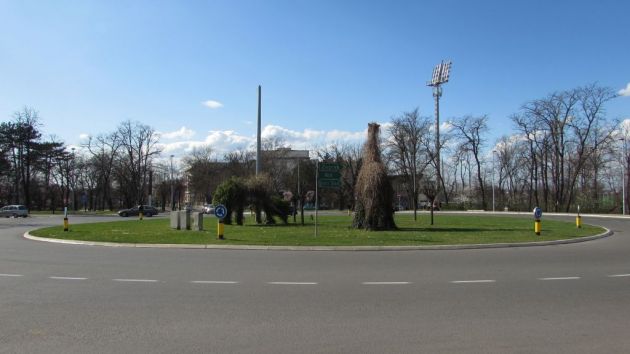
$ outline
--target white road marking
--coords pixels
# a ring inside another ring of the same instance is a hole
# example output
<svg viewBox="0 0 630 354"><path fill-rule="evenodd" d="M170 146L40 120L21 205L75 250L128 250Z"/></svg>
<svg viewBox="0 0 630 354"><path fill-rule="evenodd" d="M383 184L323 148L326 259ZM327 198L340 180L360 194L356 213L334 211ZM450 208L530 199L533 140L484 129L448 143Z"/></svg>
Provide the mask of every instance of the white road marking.
<svg viewBox="0 0 630 354"><path fill-rule="evenodd" d="M467 283L494 283L497 281L495 280L462 280L458 281L452 281L450 282L456 284Z"/></svg>
<svg viewBox="0 0 630 354"><path fill-rule="evenodd" d="M608 275L608 277L630 277L630 274L615 274L613 275Z"/></svg>
<svg viewBox="0 0 630 354"><path fill-rule="evenodd" d="M113 281L122 282L138 282L153 283L158 282L158 280L146 279L113 279Z"/></svg>
<svg viewBox="0 0 630 354"><path fill-rule="evenodd" d="M9 274L3 273L1 274L0 275L2 277L21 277L24 275L18 274Z"/></svg>
<svg viewBox="0 0 630 354"><path fill-rule="evenodd" d="M196 281L191 281L191 283L198 284L237 284L240 282L234 281L211 281L200 280Z"/></svg>
<svg viewBox="0 0 630 354"><path fill-rule="evenodd" d="M50 279L61 280L85 280L88 278L80 277L66 277L56 276L52 276L48 278Z"/></svg>
<svg viewBox="0 0 630 354"><path fill-rule="evenodd" d="M266 284L277 285L316 285L319 283L315 282L269 282Z"/></svg>
<svg viewBox="0 0 630 354"><path fill-rule="evenodd" d="M366 285L402 285L411 284L411 282L364 282L361 284Z"/></svg>
<svg viewBox="0 0 630 354"><path fill-rule="evenodd" d="M551 277L549 278L538 278L538 280L542 280L546 281L551 280L574 280L581 279L581 277Z"/></svg>

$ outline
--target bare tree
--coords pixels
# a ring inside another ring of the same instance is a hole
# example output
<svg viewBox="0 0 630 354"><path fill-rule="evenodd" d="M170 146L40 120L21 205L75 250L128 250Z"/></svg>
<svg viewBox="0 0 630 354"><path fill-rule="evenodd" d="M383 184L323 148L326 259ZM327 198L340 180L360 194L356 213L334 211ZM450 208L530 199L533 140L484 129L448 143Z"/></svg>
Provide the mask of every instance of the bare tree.
<svg viewBox="0 0 630 354"><path fill-rule="evenodd" d="M430 117L420 117L417 109L410 112L406 112L399 116L392 119L392 124L389 128L389 139L387 145L387 150L395 170L403 178L407 196L410 196L414 212L414 220L417 219L418 180L421 179L425 169L429 164L431 159L424 147L428 146L428 138L431 125Z"/></svg>
<svg viewBox="0 0 630 354"><path fill-rule="evenodd" d="M454 120L450 122L455 132L455 136L459 139L459 149L470 153L474 159L476 167L477 180L479 184L482 201L482 206L485 210L487 206L485 191L485 186L482 174L481 150L485 142L484 135L488 132L487 121L488 117L485 115L479 117L467 116Z"/></svg>
<svg viewBox="0 0 630 354"><path fill-rule="evenodd" d="M149 174L153 158L161 152L157 147L158 140L158 136L152 128L138 122L133 122L128 120L121 123L117 130L117 134L120 140L120 153L116 162L116 176L119 182L124 203L128 207L138 204L144 203Z"/></svg>
<svg viewBox="0 0 630 354"><path fill-rule="evenodd" d="M100 202L100 209L104 211L106 203L109 210L113 210L112 189L112 174L114 170L114 164L122 143L121 138L116 131L112 133L99 135L96 137L89 137L88 141L84 146L92 156L90 160L97 173L97 198Z"/></svg>
<svg viewBox="0 0 630 354"><path fill-rule="evenodd" d="M592 84L571 90L553 93L544 98L531 101L523 106L522 113L512 118L529 142L530 148L530 157L534 173L533 181L537 184L532 186L537 197L538 185L542 187L544 205L548 210L550 203L555 211L570 209L574 198L576 184L589 158L598 152L598 148L610 138L613 129L611 124L606 124L604 107L607 102L617 96L612 89Z"/></svg>
<svg viewBox="0 0 630 354"><path fill-rule="evenodd" d="M183 158L183 163L188 177L190 193L204 197L204 202L209 204L212 200L212 194L217 187L221 182L223 178L227 178L224 172L223 163L218 162L211 147L208 146L200 148L194 148L190 154Z"/></svg>

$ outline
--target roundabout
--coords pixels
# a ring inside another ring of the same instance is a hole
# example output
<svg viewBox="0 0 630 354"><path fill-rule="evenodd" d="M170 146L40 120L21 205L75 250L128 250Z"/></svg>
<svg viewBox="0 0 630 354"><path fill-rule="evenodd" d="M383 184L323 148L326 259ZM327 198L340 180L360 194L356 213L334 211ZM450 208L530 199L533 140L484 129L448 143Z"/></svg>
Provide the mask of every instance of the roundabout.
<svg viewBox="0 0 630 354"><path fill-rule="evenodd" d="M523 247L496 249L365 252L302 252L238 250L102 247L34 242L21 236L29 230L59 224L59 218L38 217L2 220L0 226L0 317L3 330L0 341L8 352L74 353L95 352L341 352L346 353L387 352L628 352L630 343L626 335L629 313L630 275L628 219L584 217L584 223L603 225L615 235L587 242L541 247ZM73 224L103 221L103 217L74 218ZM572 217L548 216L570 222Z"/></svg>
<svg viewBox="0 0 630 354"><path fill-rule="evenodd" d="M206 222L206 229L201 231L171 229L164 218L156 220L138 220L75 225L67 232L57 226L34 230L25 234L25 238L48 242L123 247L202 248L220 249L353 251L368 250L420 250L489 248L538 246L579 242L605 237L611 234L610 230L598 226L583 225L579 228L568 222L553 220L546 221L543 234L532 232L531 221L518 214L487 215L456 212L442 213L438 225L427 225L427 215L423 212L415 221L410 213L398 213L395 220L399 226L396 231L370 231L358 230L350 228L351 216L331 213L320 218L318 235L314 234L315 225L312 219L304 224L292 223L285 225L256 225L250 216L243 225L225 225L212 218ZM219 224L221 232L219 238L214 232ZM224 230L228 237L223 237Z"/></svg>

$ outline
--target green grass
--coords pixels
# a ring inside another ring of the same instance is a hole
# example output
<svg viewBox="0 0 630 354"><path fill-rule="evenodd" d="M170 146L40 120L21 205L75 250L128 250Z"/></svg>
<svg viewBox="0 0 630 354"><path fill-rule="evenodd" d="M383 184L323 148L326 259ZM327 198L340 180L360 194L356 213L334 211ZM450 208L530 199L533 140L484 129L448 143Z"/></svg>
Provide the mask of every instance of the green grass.
<svg viewBox="0 0 630 354"><path fill-rule="evenodd" d="M421 215L415 223L411 215L395 215L399 231L370 232L348 228L351 223L351 216L320 216L319 236L315 238L313 221L308 216L306 226L293 224L272 226L261 226L249 223L243 226L225 225L225 240L216 240L216 217L204 217L205 231L196 231L174 230L169 228L169 219L149 219L70 225L70 232L64 232L62 226L50 227L30 232L36 236L54 238L104 242L137 243L200 244L263 245L322 245L331 246L404 245L434 245L532 242L572 238L593 235L603 232L603 228L585 225L578 230L573 223L548 220L542 222L542 236L536 236L533 231L533 221L529 218L489 216L436 215L436 225L430 227L427 215ZM251 222L251 218L247 218L246 222Z"/></svg>

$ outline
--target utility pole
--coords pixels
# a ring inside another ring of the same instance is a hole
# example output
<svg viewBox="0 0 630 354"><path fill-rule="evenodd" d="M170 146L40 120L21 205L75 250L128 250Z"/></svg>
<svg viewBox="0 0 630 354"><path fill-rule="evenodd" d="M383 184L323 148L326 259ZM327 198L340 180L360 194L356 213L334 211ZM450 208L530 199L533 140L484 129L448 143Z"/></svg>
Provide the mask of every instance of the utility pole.
<svg viewBox="0 0 630 354"><path fill-rule="evenodd" d="M443 61L434 68L431 81L427 82L427 86L433 87L433 96L435 99L435 148L436 154L435 158L436 172L436 188L435 197L431 205L431 225L434 225L434 211L435 203L439 201L441 179L440 162L440 150L439 117L439 100L442 95L442 90L441 85L448 82L450 73L451 63Z"/></svg>
<svg viewBox="0 0 630 354"><path fill-rule="evenodd" d="M255 172L256 176L261 172L261 87L259 84L258 89L258 103L257 126L257 140L256 161L256 168Z"/></svg>

